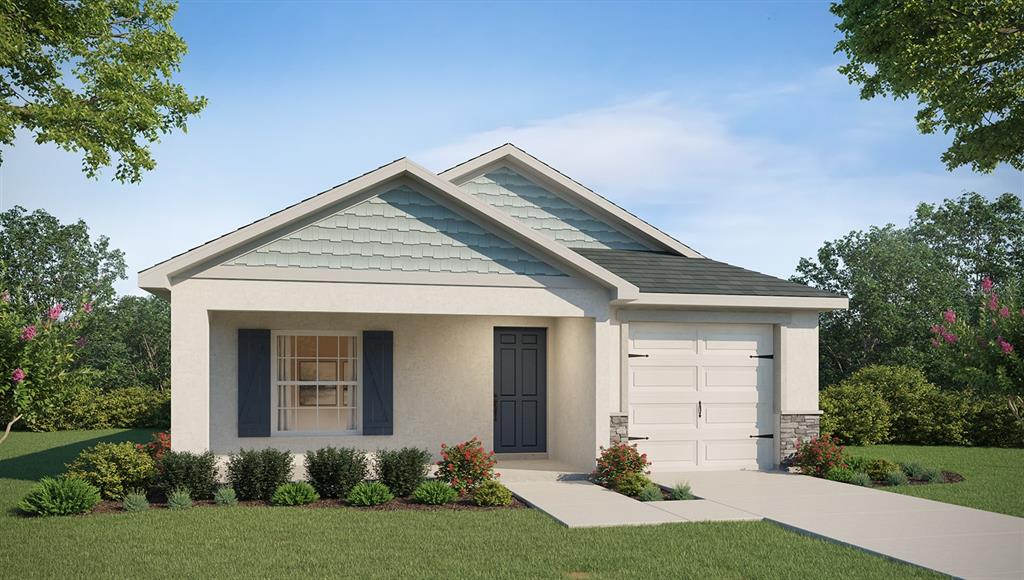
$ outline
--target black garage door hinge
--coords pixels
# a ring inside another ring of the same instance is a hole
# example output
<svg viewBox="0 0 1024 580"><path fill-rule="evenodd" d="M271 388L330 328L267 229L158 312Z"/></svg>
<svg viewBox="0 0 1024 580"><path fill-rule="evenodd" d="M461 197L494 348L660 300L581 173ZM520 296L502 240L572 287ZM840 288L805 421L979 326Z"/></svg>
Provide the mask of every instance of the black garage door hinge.
<svg viewBox="0 0 1024 580"><path fill-rule="evenodd" d="M630 353L626 356L628 356L628 358L646 358L650 356L649 354L642 354Z"/></svg>
<svg viewBox="0 0 1024 580"><path fill-rule="evenodd" d="M750 355L749 359L750 358L767 359L774 359L774 354L766 354L764 355Z"/></svg>
<svg viewBox="0 0 1024 580"><path fill-rule="evenodd" d="M751 435L748 437L753 438L757 438L774 439L774 435L773 433L771 434L765 434Z"/></svg>
<svg viewBox="0 0 1024 580"><path fill-rule="evenodd" d="M630 436L629 435L628 440L632 441L635 440L649 440L649 437L645 436L644 437L634 436Z"/></svg>

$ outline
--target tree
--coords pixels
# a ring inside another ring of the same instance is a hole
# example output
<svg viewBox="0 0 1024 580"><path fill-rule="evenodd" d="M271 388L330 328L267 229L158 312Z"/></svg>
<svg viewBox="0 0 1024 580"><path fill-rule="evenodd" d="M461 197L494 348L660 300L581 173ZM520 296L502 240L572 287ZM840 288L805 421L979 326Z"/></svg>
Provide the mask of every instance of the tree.
<svg viewBox="0 0 1024 580"><path fill-rule="evenodd" d="M0 214L0 286L12 295L12 303L23 321L34 320L58 302L72 308L80 297L87 296L97 306L108 304L115 294L113 282L125 278L126 267L123 252L110 248L108 237L100 236L94 241L90 238L88 226L82 221L70 224L63 224L53 216L40 209L28 214L25 208L17 206Z"/></svg>
<svg viewBox="0 0 1024 580"><path fill-rule="evenodd" d="M798 263L795 281L850 296L850 309L823 314L820 321L822 385L833 385L860 368L873 364L905 364L924 369L930 380L946 387L962 383L956 361L929 347L936 316L945 310L972 311L976 300L972 289L988 276L1009 289L1024 288L1024 212L1018 199L1008 193L990 202L974 192L936 205L920 204L907 227L886 226L852 233L823 245L814 259L804 258Z"/></svg>
<svg viewBox="0 0 1024 580"><path fill-rule="evenodd" d="M78 363L100 371L100 386L107 389L123 387L144 386L159 390L170 388L170 303L157 297L123 296L109 307L96 310L83 331L87 339Z"/></svg>
<svg viewBox="0 0 1024 580"><path fill-rule="evenodd" d="M94 178L101 168L116 165L114 179L123 182L139 182L143 171L155 168L149 145L176 128L185 131L187 118L198 114L207 104L205 97L189 97L182 86L171 82L172 74L178 71L187 46L170 26L177 9L176 1L161 0L0 0L0 143L12 146L18 128L30 131L38 143L52 143L66 150L83 152L83 172Z"/></svg>
<svg viewBox="0 0 1024 580"><path fill-rule="evenodd" d="M1024 66L1024 2L1020 0L844 0L832 4L831 11L841 19L837 26L844 36L836 45L836 52L844 52L849 61L839 69L851 82L860 85L861 99L891 95L899 100L914 96L920 105L916 118L919 131L928 135L938 130L953 134L953 143L941 157L949 170L969 164L976 171L992 172L999 163L1006 163L1019 170L1024 170Z"/></svg>

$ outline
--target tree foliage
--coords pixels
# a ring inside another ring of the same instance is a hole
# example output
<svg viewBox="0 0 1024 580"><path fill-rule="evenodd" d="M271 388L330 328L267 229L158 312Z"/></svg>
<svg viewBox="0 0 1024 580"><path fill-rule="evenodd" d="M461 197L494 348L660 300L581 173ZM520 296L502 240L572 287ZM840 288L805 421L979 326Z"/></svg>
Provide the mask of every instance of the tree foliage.
<svg viewBox="0 0 1024 580"><path fill-rule="evenodd" d="M108 305L115 295L113 284L116 280L125 278L126 267L123 252L110 248L108 237L100 236L93 240L84 221L66 224L41 209L30 213L18 205L0 214L0 287L10 292L23 320L32 320L42 315L54 304L61 303L73 309L85 295L97 306Z"/></svg>
<svg viewBox="0 0 1024 580"><path fill-rule="evenodd" d="M52 143L68 151L80 151L83 155L83 172L94 178L102 167L115 166L114 178L122 182L139 182L143 171L155 168L149 145L176 129L187 131L186 120L206 107L205 97L190 97L182 86L171 81L188 47L171 26L178 3L166 0L0 0L0 144L13 145L18 128L30 131L37 143Z"/></svg>
<svg viewBox="0 0 1024 580"><path fill-rule="evenodd" d="M170 304L165 300L151 296L122 296L111 306L95 310L94 316L90 318L85 332L87 337L79 362L101 372L102 389L140 386L145 386L157 389L170 388Z"/></svg>
<svg viewBox="0 0 1024 580"><path fill-rule="evenodd" d="M835 50L846 55L849 61L839 69L851 82L860 85L862 99L891 95L899 100L914 96L920 105L916 118L919 131L926 134L942 131L953 134L953 143L941 157L949 169L970 164L975 171L992 171L1000 163L1006 163L1019 170L1024 170L1024 66L1024 0L843 0L832 4L831 11L842 20L836 25L843 35Z"/></svg>
<svg viewBox="0 0 1024 580"><path fill-rule="evenodd" d="M884 226L853 232L837 240L826 242L814 258L801 258L793 280L850 296L850 309L827 313L821 316L821 385L835 384L858 369L873 364L905 364L925 369L930 379L943 385L955 384L955 362L930 348L931 328L939 314L948 309L963 310L969 302L973 306L972 290L977 280L989 277L1016 288L1024 273L1024 210L1019 199L1009 193L991 201L973 192L940 204L920 204L908 227Z"/></svg>

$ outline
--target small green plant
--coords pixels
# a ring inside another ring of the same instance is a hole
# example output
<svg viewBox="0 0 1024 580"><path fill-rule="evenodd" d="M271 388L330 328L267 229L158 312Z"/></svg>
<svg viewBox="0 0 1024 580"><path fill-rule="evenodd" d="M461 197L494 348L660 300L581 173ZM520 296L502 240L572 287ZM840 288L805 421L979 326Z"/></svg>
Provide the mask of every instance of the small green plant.
<svg viewBox="0 0 1024 580"><path fill-rule="evenodd" d="M122 509L127 512L135 512L146 511L150 506L145 491L140 489L133 489L128 492L122 501Z"/></svg>
<svg viewBox="0 0 1024 580"><path fill-rule="evenodd" d="M82 451L74 461L68 465L67 476L80 478L99 488L103 499L120 500L130 488L148 488L157 471L154 461L148 454L136 448L134 444L127 442L120 443L100 443Z"/></svg>
<svg viewBox="0 0 1024 580"><path fill-rule="evenodd" d="M512 504L512 495L509 489L498 481L492 480L488 480L479 485L473 493L473 501L475 505L483 507L489 507L506 506Z"/></svg>
<svg viewBox="0 0 1024 580"><path fill-rule="evenodd" d="M211 498L216 487L217 471L216 458L212 452L196 453L184 451L167 451L157 463L160 472L156 479L157 487L166 492L179 487L184 487L190 490L194 499L207 499Z"/></svg>
<svg viewBox="0 0 1024 580"><path fill-rule="evenodd" d="M945 481L942 471L936 468L929 467L922 472L920 479L929 483L941 483Z"/></svg>
<svg viewBox="0 0 1024 580"><path fill-rule="evenodd" d="M905 473L901 470L895 470L886 474L883 480L885 484L893 486L905 485L908 483L908 479Z"/></svg>
<svg viewBox="0 0 1024 580"><path fill-rule="evenodd" d="M651 483L648 477L642 473L630 471L622 474L613 481L614 489L620 493L631 497L635 497L646 487Z"/></svg>
<svg viewBox="0 0 1024 580"><path fill-rule="evenodd" d="M326 447L313 451L307 452L305 456L305 467L308 481L314 487L321 497L334 499L346 497L352 487L367 478L368 470L368 462L366 452L355 448L344 448Z"/></svg>
<svg viewBox="0 0 1024 580"><path fill-rule="evenodd" d="M321 498L313 486L305 482L291 482L283 484L276 489L271 499L271 503L276 506L287 506L306 505L315 502Z"/></svg>
<svg viewBox="0 0 1024 580"><path fill-rule="evenodd" d="M854 475L855 472L852 469L844 467L833 467L826 473L825 478L829 480L844 483L849 483Z"/></svg>
<svg viewBox="0 0 1024 580"><path fill-rule="evenodd" d="M664 499L661 487L654 483L650 483L640 491L636 498L640 501L645 502L661 501Z"/></svg>
<svg viewBox="0 0 1024 580"><path fill-rule="evenodd" d="M691 500L695 498L691 490L691 486L687 483L678 483L669 490L668 494L669 500Z"/></svg>
<svg viewBox="0 0 1024 580"><path fill-rule="evenodd" d="M68 477L56 478L44 477L21 501L18 505L19 510L26 515L40 516L63 515L86 513L100 502L100 492L97 487L80 478L74 477Z"/></svg>
<svg viewBox="0 0 1024 580"><path fill-rule="evenodd" d="M357 484L353 487L347 497L348 503L355 506L364 507L379 505L386 503L394 499L394 495L387 486L379 482L371 482L365 481Z"/></svg>
<svg viewBox="0 0 1024 580"><path fill-rule="evenodd" d="M431 455L427 450L411 447L407 447L396 450L381 450L376 453L376 469L378 480L388 486L396 496L405 497L411 494L419 485L425 481L429 470Z"/></svg>
<svg viewBox="0 0 1024 580"><path fill-rule="evenodd" d="M441 505L453 502L458 498L458 493L449 485L442 481L436 480L432 480L421 483L411 495L416 502L431 505Z"/></svg>
<svg viewBox="0 0 1024 580"><path fill-rule="evenodd" d="M920 481L933 482L937 480L941 480L941 471L935 468L923 465L916 462L910 462L912 463L900 464L903 471L910 479Z"/></svg>
<svg viewBox="0 0 1024 580"><path fill-rule="evenodd" d="M290 452L269 448L261 450L242 450L237 454L232 454L228 460L227 471L229 483L241 500L256 500L269 501L278 487L291 480L293 464Z"/></svg>
<svg viewBox="0 0 1024 580"><path fill-rule="evenodd" d="M866 472L860 471L855 471L848 482L849 484L865 487L869 487L872 483L872 479Z"/></svg>
<svg viewBox="0 0 1024 580"><path fill-rule="evenodd" d="M239 503L235 492L233 488L226 486L222 486L215 491L213 497L215 504L219 506L230 507L235 506Z"/></svg>
<svg viewBox="0 0 1024 580"><path fill-rule="evenodd" d="M868 459L863 466L863 470L875 481L884 481L889 473L899 471L902 473L900 466L894 462L883 459Z"/></svg>
<svg viewBox="0 0 1024 580"><path fill-rule="evenodd" d="M193 502L191 494L187 488L181 487L171 490L167 497L167 505L170 510L185 510L193 507Z"/></svg>

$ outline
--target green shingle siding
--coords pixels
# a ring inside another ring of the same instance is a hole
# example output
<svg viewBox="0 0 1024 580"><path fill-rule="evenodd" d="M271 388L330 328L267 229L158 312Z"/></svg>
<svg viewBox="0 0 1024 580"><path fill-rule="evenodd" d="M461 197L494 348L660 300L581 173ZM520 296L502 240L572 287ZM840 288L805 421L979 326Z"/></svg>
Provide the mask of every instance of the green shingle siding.
<svg viewBox="0 0 1024 580"><path fill-rule="evenodd" d="M423 195L405 186L400 186L317 221L229 261L227 265L423 272L435 272L564 276L560 271Z"/></svg>
<svg viewBox="0 0 1024 580"><path fill-rule="evenodd" d="M537 231L571 248L591 248L645 250L650 249L637 241L507 167L502 167L464 183L459 187L517 219Z"/></svg>

